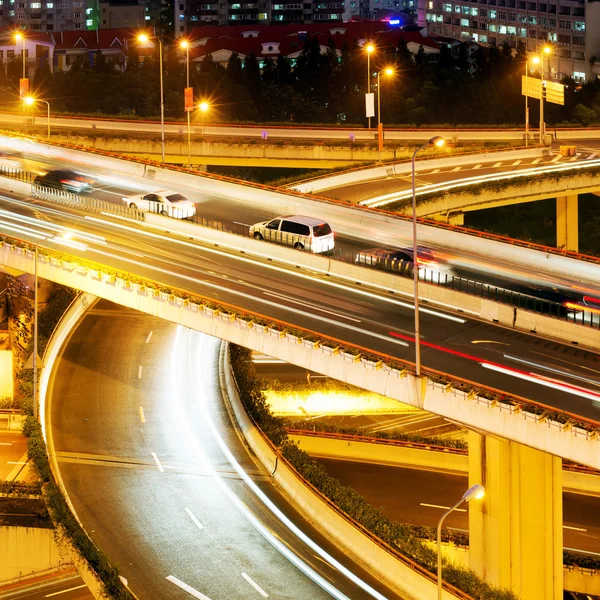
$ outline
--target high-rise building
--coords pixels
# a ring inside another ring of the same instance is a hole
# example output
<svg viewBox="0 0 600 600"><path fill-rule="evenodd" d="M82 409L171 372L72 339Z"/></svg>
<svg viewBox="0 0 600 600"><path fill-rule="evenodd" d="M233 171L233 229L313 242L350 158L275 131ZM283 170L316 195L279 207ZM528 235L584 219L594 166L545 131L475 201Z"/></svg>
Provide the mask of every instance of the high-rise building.
<svg viewBox="0 0 600 600"><path fill-rule="evenodd" d="M484 44L503 45L505 41L513 48L522 43L529 54L538 53L543 46L550 45L551 53L545 56L545 75L557 79L568 76L581 81L600 76L600 64L596 65L596 58L600 59L600 2L579 0L418 0L418 23L431 33L458 39L475 41Z"/></svg>
<svg viewBox="0 0 600 600"><path fill-rule="evenodd" d="M56 1L38 0L33 1L11 0L0 0L0 26L10 26L37 31L46 32L66 30L82 30L86 28L86 0L60 0Z"/></svg>

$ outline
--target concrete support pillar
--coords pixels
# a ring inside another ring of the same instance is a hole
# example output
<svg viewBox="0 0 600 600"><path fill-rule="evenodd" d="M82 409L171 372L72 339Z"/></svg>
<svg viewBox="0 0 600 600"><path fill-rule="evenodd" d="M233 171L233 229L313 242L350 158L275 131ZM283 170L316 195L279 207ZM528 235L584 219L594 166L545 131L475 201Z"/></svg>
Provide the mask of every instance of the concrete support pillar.
<svg viewBox="0 0 600 600"><path fill-rule="evenodd" d="M459 226L463 226L464 224L464 213L460 212L458 213L452 213L448 215L447 216L447 223L453 225Z"/></svg>
<svg viewBox="0 0 600 600"><path fill-rule="evenodd" d="M578 218L578 194L556 197L556 218L557 240L557 248L578 251L578 231L579 227Z"/></svg>
<svg viewBox="0 0 600 600"><path fill-rule="evenodd" d="M522 600L561 600L563 596L562 467L561 458L512 442L469 431L469 486L479 482L487 489L483 501L469 503L470 566L490 584L510 589Z"/></svg>

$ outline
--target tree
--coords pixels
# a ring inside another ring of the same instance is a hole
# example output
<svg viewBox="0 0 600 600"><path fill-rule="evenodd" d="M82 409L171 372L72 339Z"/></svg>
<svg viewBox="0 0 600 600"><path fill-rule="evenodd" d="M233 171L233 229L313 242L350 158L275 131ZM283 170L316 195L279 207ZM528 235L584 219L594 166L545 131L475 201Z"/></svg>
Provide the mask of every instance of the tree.
<svg viewBox="0 0 600 600"><path fill-rule="evenodd" d="M582 104L577 104L573 111L573 118L577 121L582 125L586 127L597 121L598 117L596 113L593 109L589 108Z"/></svg>

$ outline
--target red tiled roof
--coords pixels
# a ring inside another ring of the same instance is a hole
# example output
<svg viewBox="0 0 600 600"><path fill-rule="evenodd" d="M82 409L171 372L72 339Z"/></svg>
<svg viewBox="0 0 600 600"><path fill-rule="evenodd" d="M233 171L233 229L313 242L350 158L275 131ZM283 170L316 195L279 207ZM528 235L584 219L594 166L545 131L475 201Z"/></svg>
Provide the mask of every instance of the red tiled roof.
<svg viewBox="0 0 600 600"><path fill-rule="evenodd" d="M119 48L126 51L128 40L135 37L139 34L139 30L132 28L114 28L116 29L81 30L73 30L57 32L53 34L56 44L56 50L79 48L93 50L107 50L113 48Z"/></svg>
<svg viewBox="0 0 600 600"><path fill-rule="evenodd" d="M263 25L256 25L221 27L209 26L193 29L190 39L197 41L208 37L205 45L199 45L191 48L190 53L193 59L198 60L208 54L213 54L221 50L228 50L246 56L252 52L258 57L288 55L302 51L306 39L316 38L321 46L327 46L330 38L334 41L336 49L341 50L345 43L350 47L357 41L368 39L387 47L396 47L401 37L408 43L413 43L437 49L439 45L432 39L424 36L418 31L401 31L384 22L364 21L320 24L300 24L267 26ZM279 44L278 53L263 53L263 45ZM259 36L245 38L242 34L251 31L257 31ZM345 33L331 35L331 30L344 29ZM306 32L306 37L299 37L298 32Z"/></svg>

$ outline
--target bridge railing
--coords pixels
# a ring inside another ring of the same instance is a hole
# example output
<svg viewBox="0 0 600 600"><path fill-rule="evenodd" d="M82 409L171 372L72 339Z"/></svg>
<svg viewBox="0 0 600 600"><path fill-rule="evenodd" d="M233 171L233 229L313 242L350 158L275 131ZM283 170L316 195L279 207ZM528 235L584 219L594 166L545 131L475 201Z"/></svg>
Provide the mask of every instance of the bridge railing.
<svg viewBox="0 0 600 600"><path fill-rule="evenodd" d="M131 208L123 204L114 203L92 197L40 185L32 183L32 197L58 203L70 207L97 213L105 213L113 215L121 216L138 221L145 221L144 212L134 208Z"/></svg>

